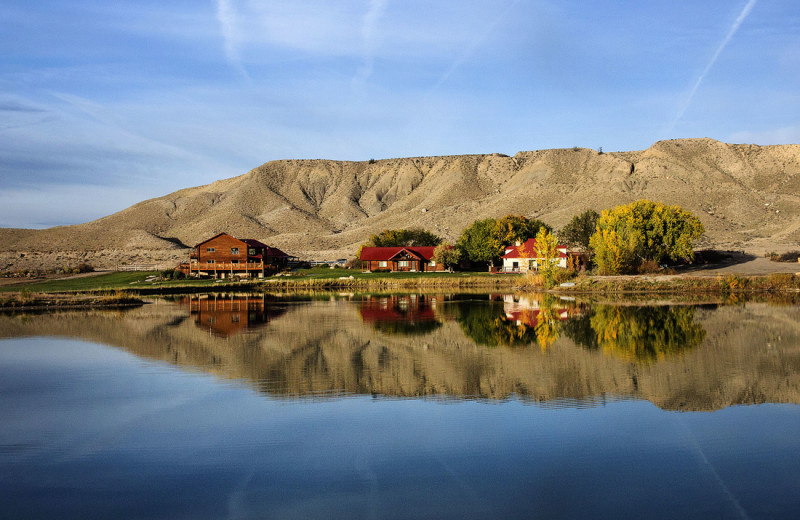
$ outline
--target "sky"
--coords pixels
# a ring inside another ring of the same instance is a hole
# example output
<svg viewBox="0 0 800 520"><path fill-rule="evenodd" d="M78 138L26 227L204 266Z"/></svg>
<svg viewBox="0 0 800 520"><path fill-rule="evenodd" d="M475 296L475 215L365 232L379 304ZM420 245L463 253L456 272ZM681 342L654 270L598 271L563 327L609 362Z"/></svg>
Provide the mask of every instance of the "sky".
<svg viewBox="0 0 800 520"><path fill-rule="evenodd" d="M0 227L39 228L90 221L123 209L142 200L242 174L268 161L288 158L362 160L417 156L498 153L579 146L607 151L642 150L661 139L708 137L728 142L766 145L800 143L800 15L796 0L596 0L280 0L68 0L5 0L0 11Z"/></svg>

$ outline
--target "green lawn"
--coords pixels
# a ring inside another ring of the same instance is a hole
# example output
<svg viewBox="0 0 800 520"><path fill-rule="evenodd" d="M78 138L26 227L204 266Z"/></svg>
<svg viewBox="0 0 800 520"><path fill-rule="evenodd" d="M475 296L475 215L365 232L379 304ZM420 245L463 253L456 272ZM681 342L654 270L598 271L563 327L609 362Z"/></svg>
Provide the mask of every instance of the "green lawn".
<svg viewBox="0 0 800 520"><path fill-rule="evenodd" d="M342 277L363 281L376 281L411 280L430 281L438 279L450 280L456 282L460 279L475 278L508 280L508 275L499 275L479 272L433 273L363 273L359 270L335 269L324 267L317 267L309 269L302 269L294 272L289 276L274 277L263 279L256 279L251 282L232 283L228 280L204 279L200 280L192 279L161 281L145 281L149 277L157 276L159 272L114 272L79 278L41 281L19 285L0 287L0 292L72 292L106 290L132 290L154 288L207 287L211 290L224 288L229 289L232 285L243 289L249 286L257 290L269 288L258 283L272 279L282 282L308 282L329 280L334 281Z"/></svg>
<svg viewBox="0 0 800 520"><path fill-rule="evenodd" d="M316 267L309 269L301 269L295 272L292 277L286 277L292 279L335 279L352 276L356 279L369 280L385 279L389 280L422 278L426 279L437 278L451 278L456 279L466 277L486 276L489 277L498 275L485 272L456 272L452 273L442 272L420 273L421 272L373 273L364 273L357 269L343 269L339 268L331 269L327 267Z"/></svg>

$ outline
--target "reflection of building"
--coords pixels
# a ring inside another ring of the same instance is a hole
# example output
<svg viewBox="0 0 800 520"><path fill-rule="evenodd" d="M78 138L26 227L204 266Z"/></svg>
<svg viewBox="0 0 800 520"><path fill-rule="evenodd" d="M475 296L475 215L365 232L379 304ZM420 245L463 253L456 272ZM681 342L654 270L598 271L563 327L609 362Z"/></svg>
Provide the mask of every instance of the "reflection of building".
<svg viewBox="0 0 800 520"><path fill-rule="evenodd" d="M287 307L269 302L266 296L234 296L201 295L185 297L181 303L188 306L196 325L218 336L226 337L262 326L287 312Z"/></svg>
<svg viewBox="0 0 800 520"><path fill-rule="evenodd" d="M187 267L181 267L182 270L188 270L187 274L195 276L211 276L215 278L223 278L236 276L245 277L262 277L285 267L290 259L289 255L278 249L267 245L253 239L239 239L226 233L221 233L196 245L190 255L190 262Z"/></svg>
<svg viewBox="0 0 800 520"><path fill-rule="evenodd" d="M544 309L540 301L534 298L524 297L516 297L513 295L503 295L504 309L506 319L518 325L523 325L534 328L538 325L544 311L552 311L552 318L562 321L567 320L571 315L570 309L564 305L556 305L550 304L547 309Z"/></svg>
<svg viewBox="0 0 800 520"><path fill-rule="evenodd" d="M362 320L367 323L388 322L413 322L436 321L435 311L437 303L441 301L441 297L429 295L421 295L413 294L407 295L367 296L362 301L360 308Z"/></svg>

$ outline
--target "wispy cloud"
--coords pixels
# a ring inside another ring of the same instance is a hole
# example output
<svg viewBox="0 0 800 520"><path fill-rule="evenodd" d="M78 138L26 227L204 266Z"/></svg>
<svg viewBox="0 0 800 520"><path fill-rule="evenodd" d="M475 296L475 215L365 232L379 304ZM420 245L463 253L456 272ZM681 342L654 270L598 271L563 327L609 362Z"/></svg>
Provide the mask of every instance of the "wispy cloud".
<svg viewBox="0 0 800 520"><path fill-rule="evenodd" d="M687 97L680 106L675 116L671 122L666 132L668 135L672 132L677 124L686 112L700 86L728 44L754 7L758 0L749 0L741 12L734 22L714 53L704 69L695 82Z"/></svg>
<svg viewBox="0 0 800 520"><path fill-rule="evenodd" d="M373 71L375 54L377 26L386 9L387 5L387 0L371 0L368 11L364 17L362 26L363 62L357 71L353 81L354 86L359 87L370 77Z"/></svg>
<svg viewBox="0 0 800 520"><path fill-rule="evenodd" d="M216 15L219 22L223 41L223 45L226 57L230 65L240 74L250 82L250 77L241 60L239 52L239 40L237 36L237 15L233 0L217 0L217 6Z"/></svg>
<svg viewBox="0 0 800 520"><path fill-rule="evenodd" d="M445 83L446 83L452 74L468 60L480 46L482 46L489 36L506 16L519 2L519 0L515 0L495 18L491 24L489 24L481 35L473 40L471 44L464 49L431 89L431 93L435 91Z"/></svg>

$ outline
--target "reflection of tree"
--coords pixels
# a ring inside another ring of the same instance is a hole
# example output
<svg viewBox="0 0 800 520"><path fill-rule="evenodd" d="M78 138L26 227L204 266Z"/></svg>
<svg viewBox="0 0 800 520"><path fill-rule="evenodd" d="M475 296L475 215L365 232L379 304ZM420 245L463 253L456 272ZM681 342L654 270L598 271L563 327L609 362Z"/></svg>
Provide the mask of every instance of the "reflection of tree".
<svg viewBox="0 0 800 520"><path fill-rule="evenodd" d="M407 335L426 334L434 331L442 325L439 321L375 321L372 324L375 329L383 333L390 334L398 334Z"/></svg>
<svg viewBox="0 0 800 520"><path fill-rule="evenodd" d="M700 324L695 322L695 309L691 307L628 307L605 305L596 306L591 317L579 318L565 327L565 334L582 346L592 349L601 347L605 353L636 361L653 361L662 359L696 347L704 340L706 332Z"/></svg>
<svg viewBox="0 0 800 520"><path fill-rule="evenodd" d="M488 346L513 345L525 345L536 343L544 350L550 347L558 337L562 322L570 310L560 301L551 295L543 294L533 294L520 298L506 296L504 302L493 301L486 303L465 302L453 305L451 312L466 335L478 344Z"/></svg>
<svg viewBox="0 0 800 520"><path fill-rule="evenodd" d="M528 344L536 341L534 328L523 325L519 325L507 319L504 310L503 304L498 302L479 303L471 302L461 302L450 306L449 310L453 315L465 334L477 344L487 346L514 345Z"/></svg>

